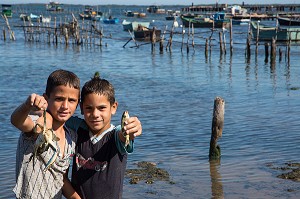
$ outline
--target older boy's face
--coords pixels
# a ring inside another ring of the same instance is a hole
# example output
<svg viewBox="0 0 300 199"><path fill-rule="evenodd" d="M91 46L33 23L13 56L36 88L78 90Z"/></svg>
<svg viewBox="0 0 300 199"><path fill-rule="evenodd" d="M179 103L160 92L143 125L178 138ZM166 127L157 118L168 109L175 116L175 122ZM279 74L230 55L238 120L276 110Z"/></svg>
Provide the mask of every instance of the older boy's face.
<svg viewBox="0 0 300 199"><path fill-rule="evenodd" d="M97 134L101 134L101 133L109 128L111 123L111 116L116 113L117 107L117 103L116 103L111 106L106 96L93 93L94 94L89 94L85 97L81 108L84 115L85 120L90 129L93 133L94 135Z"/></svg>
<svg viewBox="0 0 300 199"><path fill-rule="evenodd" d="M53 118L58 122L63 123L67 121L74 113L77 107L79 100L79 90L68 86L64 86L60 85L62 86L57 86L51 93L47 100L48 102L48 109L52 115Z"/></svg>

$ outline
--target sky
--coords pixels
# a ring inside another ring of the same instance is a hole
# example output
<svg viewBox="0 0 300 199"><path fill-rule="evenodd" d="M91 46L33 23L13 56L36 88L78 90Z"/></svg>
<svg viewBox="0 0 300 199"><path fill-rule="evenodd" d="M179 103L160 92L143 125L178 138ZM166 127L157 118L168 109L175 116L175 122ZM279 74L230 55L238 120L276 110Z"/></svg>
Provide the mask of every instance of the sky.
<svg viewBox="0 0 300 199"><path fill-rule="evenodd" d="M299 0L54 0L52 1L57 1L64 4L72 4L95 5L106 5L110 4L129 5L184 5L190 5L194 2L194 5L203 4L215 4L217 1L220 5L225 3L230 4L240 4L244 1L245 4L296 4L296 1L299 5ZM45 4L49 2L49 0L1 0L1 4L10 4L33 3L45 3Z"/></svg>

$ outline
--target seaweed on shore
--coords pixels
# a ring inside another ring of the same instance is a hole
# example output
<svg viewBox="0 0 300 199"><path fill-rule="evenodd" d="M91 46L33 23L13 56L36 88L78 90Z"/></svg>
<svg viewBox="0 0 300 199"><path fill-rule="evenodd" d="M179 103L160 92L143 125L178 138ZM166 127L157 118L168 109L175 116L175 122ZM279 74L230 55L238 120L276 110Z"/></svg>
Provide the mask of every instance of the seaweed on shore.
<svg viewBox="0 0 300 199"><path fill-rule="evenodd" d="M170 183L170 184L174 184L174 182L170 181L170 176L168 172L167 171L156 167L156 163L143 161L137 163L137 169L127 169L126 172L126 177L130 178L129 184L136 184L140 181L144 181L148 184L151 184L155 182L156 181L166 181Z"/></svg>
<svg viewBox="0 0 300 199"><path fill-rule="evenodd" d="M274 167L273 164L267 164L267 166L275 170L282 170L280 171L284 172L279 175L276 176L279 178L286 179L298 182L300 182L300 163L296 163L288 162L289 163L285 163L284 166L278 167ZM289 172L286 172L287 171Z"/></svg>

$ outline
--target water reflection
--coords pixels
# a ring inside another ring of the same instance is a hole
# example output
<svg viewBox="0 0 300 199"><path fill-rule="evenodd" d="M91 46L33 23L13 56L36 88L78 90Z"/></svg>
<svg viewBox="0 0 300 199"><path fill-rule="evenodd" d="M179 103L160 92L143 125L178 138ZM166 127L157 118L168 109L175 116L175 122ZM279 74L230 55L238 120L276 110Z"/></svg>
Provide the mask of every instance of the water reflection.
<svg viewBox="0 0 300 199"><path fill-rule="evenodd" d="M221 174L219 172L220 164L221 160L219 159L215 159L217 160L210 160L209 162L210 168L211 186L211 190L212 198L215 199L222 199L224 198L223 187Z"/></svg>

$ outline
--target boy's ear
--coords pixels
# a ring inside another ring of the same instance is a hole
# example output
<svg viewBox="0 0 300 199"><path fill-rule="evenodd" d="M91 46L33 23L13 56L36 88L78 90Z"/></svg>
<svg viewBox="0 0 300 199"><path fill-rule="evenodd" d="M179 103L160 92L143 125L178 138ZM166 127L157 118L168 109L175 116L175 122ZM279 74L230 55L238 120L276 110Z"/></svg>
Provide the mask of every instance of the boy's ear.
<svg viewBox="0 0 300 199"><path fill-rule="evenodd" d="M116 102L112 105L111 110L111 114L114 115L116 113L118 105L118 102Z"/></svg>

